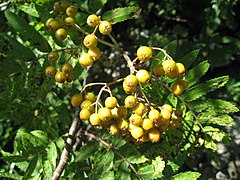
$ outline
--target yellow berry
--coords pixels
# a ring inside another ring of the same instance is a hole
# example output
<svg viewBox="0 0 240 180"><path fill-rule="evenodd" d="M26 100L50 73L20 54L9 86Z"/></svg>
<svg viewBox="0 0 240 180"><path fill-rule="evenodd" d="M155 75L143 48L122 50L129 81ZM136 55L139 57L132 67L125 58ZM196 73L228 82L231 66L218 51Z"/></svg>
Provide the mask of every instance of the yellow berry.
<svg viewBox="0 0 240 180"><path fill-rule="evenodd" d="M134 139L138 139L143 136L144 132L142 128L140 127L133 127L131 130L131 134Z"/></svg>
<svg viewBox="0 0 240 180"><path fill-rule="evenodd" d="M155 129L151 129L148 134L149 140L154 143L158 142L160 139L160 132L159 131Z"/></svg>
<svg viewBox="0 0 240 180"><path fill-rule="evenodd" d="M93 60L89 54L87 53L85 53L83 52L80 57L79 60L79 64L80 62L81 66L85 67L90 66L93 64Z"/></svg>
<svg viewBox="0 0 240 180"><path fill-rule="evenodd" d="M131 87L135 87L137 85L138 81L137 77L135 75L131 74L127 76L126 76L124 80L124 82L127 86Z"/></svg>
<svg viewBox="0 0 240 180"><path fill-rule="evenodd" d="M130 123L134 125L135 126L140 126L141 125L143 121L142 117L136 114L132 114L129 118Z"/></svg>
<svg viewBox="0 0 240 180"><path fill-rule="evenodd" d="M109 132L110 134L115 136L119 134L119 129L116 124L112 124L109 128Z"/></svg>
<svg viewBox="0 0 240 180"><path fill-rule="evenodd" d="M137 102L137 98L132 95L130 95L126 97L124 101L125 107L128 108L132 108L136 105L138 101Z"/></svg>
<svg viewBox="0 0 240 180"><path fill-rule="evenodd" d="M141 102L139 102L132 108L134 109L132 109L134 113L140 115L138 116L143 116L147 111L147 109L145 105Z"/></svg>
<svg viewBox="0 0 240 180"><path fill-rule="evenodd" d="M94 107L91 101L87 100L84 100L80 105L81 109L87 109L91 112L95 111L94 110Z"/></svg>
<svg viewBox="0 0 240 180"><path fill-rule="evenodd" d="M165 75L165 70L164 72L162 64L157 64L156 66L155 64L153 71L155 76L160 76L158 77Z"/></svg>
<svg viewBox="0 0 240 180"><path fill-rule="evenodd" d="M95 35L93 34L89 34L86 36L85 37L83 41L83 44L88 48L93 48L97 46L98 41Z"/></svg>
<svg viewBox="0 0 240 180"><path fill-rule="evenodd" d="M106 35L110 34L112 30L112 26L110 22L106 21L101 21L99 26L99 30L101 34Z"/></svg>
<svg viewBox="0 0 240 180"><path fill-rule="evenodd" d="M181 63L176 63L176 67L178 76L183 76L185 73L185 66Z"/></svg>
<svg viewBox="0 0 240 180"><path fill-rule="evenodd" d="M97 98L96 98L95 94L91 92L87 92L84 96L84 99L87 100L91 101L93 104L95 102Z"/></svg>
<svg viewBox="0 0 240 180"><path fill-rule="evenodd" d="M166 74L169 73L170 73L175 70L176 66L176 64L174 60L172 60L168 59L168 60L163 61L162 66L163 66L163 70L164 70Z"/></svg>
<svg viewBox="0 0 240 180"><path fill-rule="evenodd" d="M156 109L151 109L148 114L148 118L154 121L157 121L160 117L161 116L159 111Z"/></svg>
<svg viewBox="0 0 240 180"><path fill-rule="evenodd" d="M101 119L99 117L98 113L95 113L91 114L91 116L89 118L90 123L94 126L100 125L101 121Z"/></svg>
<svg viewBox="0 0 240 180"><path fill-rule="evenodd" d="M148 118L144 118L142 124L141 125L144 130L149 130L153 128L154 124L153 125L153 120Z"/></svg>
<svg viewBox="0 0 240 180"><path fill-rule="evenodd" d="M82 109L79 114L80 119L84 121L89 119L90 118L91 112L87 109Z"/></svg>
<svg viewBox="0 0 240 180"><path fill-rule="evenodd" d="M60 71L58 71L57 73L56 71L55 77L55 81L59 83L64 83L65 82L67 78L65 74L66 73L64 73Z"/></svg>
<svg viewBox="0 0 240 180"><path fill-rule="evenodd" d="M117 101L116 97L107 97L105 100L105 105L106 107L111 109L115 108L118 102Z"/></svg>
<svg viewBox="0 0 240 180"><path fill-rule="evenodd" d="M51 76L55 76L56 72L57 72L55 66L48 66L47 68L46 66L45 73L46 75Z"/></svg>
<svg viewBox="0 0 240 180"><path fill-rule="evenodd" d="M161 109L161 115L163 119L170 120L171 118L171 112L165 109Z"/></svg>
<svg viewBox="0 0 240 180"><path fill-rule="evenodd" d="M141 69L138 71L137 70L136 76L137 80L142 83L147 83L150 79L150 74L147 70Z"/></svg>
<svg viewBox="0 0 240 180"><path fill-rule="evenodd" d="M89 15L87 19L87 24L91 27L97 27L95 26L99 25L100 21L100 19L97 15L93 14L91 15Z"/></svg>
<svg viewBox="0 0 240 180"><path fill-rule="evenodd" d="M99 118L103 121L109 121L111 119L112 115L111 110L109 108L103 107L104 108L99 108L98 112Z"/></svg>
<svg viewBox="0 0 240 180"><path fill-rule="evenodd" d="M144 62L149 60L152 56L152 48L147 46L142 46L138 48L137 52L137 56L139 60Z"/></svg>
<svg viewBox="0 0 240 180"><path fill-rule="evenodd" d="M118 124L117 124L119 129L123 130L127 130L128 128L129 122L128 121L124 119L120 119L118 122Z"/></svg>
<svg viewBox="0 0 240 180"><path fill-rule="evenodd" d="M164 104L161 108L167 110L171 113L173 112L173 110L172 106L168 104Z"/></svg>
<svg viewBox="0 0 240 180"><path fill-rule="evenodd" d="M82 102L83 101L83 97L82 94L74 94L71 98L71 103L73 107L79 106Z"/></svg>
<svg viewBox="0 0 240 180"><path fill-rule="evenodd" d="M99 48L98 47L94 47L90 49L89 48L88 53L93 60L94 61L98 60L101 56L101 52Z"/></svg>

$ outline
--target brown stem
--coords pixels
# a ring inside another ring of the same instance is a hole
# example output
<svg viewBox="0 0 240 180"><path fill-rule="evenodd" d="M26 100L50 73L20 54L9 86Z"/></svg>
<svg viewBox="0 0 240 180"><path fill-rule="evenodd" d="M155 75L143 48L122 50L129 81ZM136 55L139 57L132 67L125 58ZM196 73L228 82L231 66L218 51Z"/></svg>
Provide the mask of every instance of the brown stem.
<svg viewBox="0 0 240 180"><path fill-rule="evenodd" d="M143 180L143 179L132 164L128 161L128 159L121 154L116 148L112 146L108 143L102 139L98 137L93 134L86 131L84 133L85 135L90 137L98 141L110 149L125 161L134 172L138 177L139 179Z"/></svg>
<svg viewBox="0 0 240 180"><path fill-rule="evenodd" d="M72 122L71 126L69 130L69 135L67 139L66 140L66 145L63 150L61 155L60 160L55 170L51 179L54 180L58 180L62 173L67 163L69 158L68 156L74 141L75 133L76 133L79 122L78 116L76 114L75 116ZM79 113L75 113L77 114Z"/></svg>

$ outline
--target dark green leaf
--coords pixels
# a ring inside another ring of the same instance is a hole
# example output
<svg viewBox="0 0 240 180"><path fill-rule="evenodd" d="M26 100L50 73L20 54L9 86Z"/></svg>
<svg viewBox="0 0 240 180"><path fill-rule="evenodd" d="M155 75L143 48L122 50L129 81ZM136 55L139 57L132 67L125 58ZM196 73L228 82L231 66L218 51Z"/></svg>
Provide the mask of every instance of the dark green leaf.
<svg viewBox="0 0 240 180"><path fill-rule="evenodd" d="M15 179L17 180L22 179L22 176L16 174L12 174L7 172L0 172L0 177L4 178Z"/></svg>
<svg viewBox="0 0 240 180"><path fill-rule="evenodd" d="M220 88L226 84L229 79L229 77L227 76L223 76L209 80L208 81L197 85L192 87L186 91L188 92L186 94L185 92L182 96L185 101L193 101L208 93L217 89Z"/></svg>
<svg viewBox="0 0 240 180"><path fill-rule="evenodd" d="M189 171L187 172L183 172L178 174L174 176L173 177L174 180L196 180L202 175L198 172L193 172Z"/></svg>
<svg viewBox="0 0 240 180"><path fill-rule="evenodd" d="M95 13L104 6L105 2L106 4L108 0L86 0L85 3L82 4L82 7L86 9L91 12Z"/></svg>
<svg viewBox="0 0 240 180"><path fill-rule="evenodd" d="M1 152L3 156L2 157L4 161L13 162L23 162L28 160L28 157L25 157L21 155L14 155L8 152L6 152L2 150L1 151Z"/></svg>
<svg viewBox="0 0 240 180"><path fill-rule="evenodd" d="M77 162L82 161L88 158L92 155L99 149L99 143L95 141L92 141L92 142L88 144L85 146L81 147L81 149L79 151L75 152L76 157L75 161Z"/></svg>
<svg viewBox="0 0 240 180"><path fill-rule="evenodd" d="M42 35L41 35L31 26L22 18L16 14L13 13L9 11L5 11L5 15L7 19L9 24L18 32L23 40L28 41L30 42L32 46L38 49L43 52L47 52L51 51L51 48L47 41L43 37Z"/></svg>
<svg viewBox="0 0 240 180"><path fill-rule="evenodd" d="M200 63L196 66L190 70L188 72L187 70L186 77L187 82L188 80L188 85L189 87L193 85L198 82L201 77L207 72L210 66L210 65L207 60L205 61L204 61Z"/></svg>
<svg viewBox="0 0 240 180"><path fill-rule="evenodd" d="M233 119L233 118L226 114L216 115L217 116L210 114L212 113L203 113L198 116L199 120L207 124L216 124L222 126L231 126L235 124L234 120Z"/></svg>
<svg viewBox="0 0 240 180"><path fill-rule="evenodd" d="M182 63L185 65L186 69L188 69L194 61L198 55L199 54L199 50L196 50L192 51L187 54L178 61Z"/></svg>
<svg viewBox="0 0 240 180"><path fill-rule="evenodd" d="M131 180L131 175L129 165L123 160L121 160L121 162L116 172L116 176L114 176L118 179L123 180Z"/></svg>
<svg viewBox="0 0 240 180"><path fill-rule="evenodd" d="M30 162L23 178L23 180L28 180L31 176L31 175L33 172L36 166L38 160L38 156L34 156L30 161Z"/></svg>
<svg viewBox="0 0 240 180"><path fill-rule="evenodd" d="M153 176L154 174L154 170L152 164L149 164L145 166L140 168L138 172L142 178L147 179L151 179L155 176Z"/></svg>
<svg viewBox="0 0 240 180"><path fill-rule="evenodd" d="M105 12L102 17L103 20L107 20L112 24L113 24L127 20L132 18L137 15L140 11L140 9L139 8L134 6L130 6L130 7L119 8Z"/></svg>
<svg viewBox="0 0 240 180"><path fill-rule="evenodd" d="M177 40L175 40L169 43L169 44L164 47L164 48L169 55L174 59L175 54L176 56L177 48Z"/></svg>

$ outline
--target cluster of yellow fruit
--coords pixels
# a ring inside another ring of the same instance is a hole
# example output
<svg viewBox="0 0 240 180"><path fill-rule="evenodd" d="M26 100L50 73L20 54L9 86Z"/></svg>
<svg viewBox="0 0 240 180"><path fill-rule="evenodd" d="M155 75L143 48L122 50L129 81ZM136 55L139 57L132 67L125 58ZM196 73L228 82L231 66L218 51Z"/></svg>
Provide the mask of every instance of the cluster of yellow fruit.
<svg viewBox="0 0 240 180"><path fill-rule="evenodd" d="M94 108L96 104L96 98L94 94L88 91L85 95L81 94L76 94L72 96L71 101L73 107L80 106L80 111L79 116L82 121L88 120L94 126L101 126L108 129L109 133L113 135L117 135L121 134L123 138L129 141L140 143L151 141L152 142L159 142L161 133L165 131L170 128L175 129L179 127L182 119L182 110L173 110L172 106L165 104L158 109L151 107L146 106L143 102L139 102L137 98L132 95L128 95L124 100L124 106L119 106L118 102L116 97L112 96L107 97L104 101L104 106L96 109Z"/></svg>
<svg viewBox="0 0 240 180"><path fill-rule="evenodd" d="M50 18L46 21L45 25L47 29L55 34L55 38L60 41L62 41L67 38L68 33L67 29L71 27L75 24L75 20L74 18L76 15L78 11L78 8L75 6L71 5L69 1L67 0L62 0L55 2L53 6L53 11L56 16L54 18Z"/></svg>
<svg viewBox="0 0 240 180"><path fill-rule="evenodd" d="M66 63L62 65L61 70L57 70L55 66L54 65L50 65L46 67L45 72L46 75L52 77L54 77L56 82L60 83L64 83L65 81L69 82L73 81L74 77L72 64ZM57 61L59 57L59 56L58 52L53 52L55 51L48 53L48 59L50 63L53 63Z"/></svg>
<svg viewBox="0 0 240 180"><path fill-rule="evenodd" d="M88 52L82 52L79 58L79 62L81 66L85 67L90 66L92 65L94 61L98 60L101 56L101 52L99 48L97 47L98 41L98 40L95 34L95 29L92 34L90 34L86 35L83 41L84 46L88 48ZM112 30L112 26L110 22L106 21L101 21L99 17L95 14L91 14L93 15L89 15L87 19L87 24L91 27L93 27L98 28L100 33L104 35L106 35L110 34Z"/></svg>

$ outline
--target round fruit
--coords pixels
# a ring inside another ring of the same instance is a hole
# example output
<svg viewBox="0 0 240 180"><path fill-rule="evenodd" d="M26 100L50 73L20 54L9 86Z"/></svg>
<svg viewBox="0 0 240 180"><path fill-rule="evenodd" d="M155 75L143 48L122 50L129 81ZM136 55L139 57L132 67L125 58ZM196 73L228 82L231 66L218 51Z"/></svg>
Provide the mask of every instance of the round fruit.
<svg viewBox="0 0 240 180"><path fill-rule="evenodd" d="M112 109L111 108L112 118L112 119L117 120L115 119L119 119L118 110L118 108L116 107Z"/></svg>
<svg viewBox="0 0 240 180"><path fill-rule="evenodd" d="M97 27L95 26L99 25L100 21L99 17L97 15L93 14L91 15L89 15L87 19L87 24L91 27Z"/></svg>
<svg viewBox="0 0 240 180"><path fill-rule="evenodd" d="M112 115L111 110L109 108L103 107L104 108L99 108L98 112L99 118L103 121L109 121L111 119Z"/></svg>
<svg viewBox="0 0 240 180"><path fill-rule="evenodd" d="M95 113L91 114L91 115L89 119L90 122L93 126L100 125L101 121L101 119L99 117L98 113Z"/></svg>
<svg viewBox="0 0 240 180"><path fill-rule="evenodd" d="M165 75L172 79L176 78L178 75L177 68L174 68L173 70L169 72L165 72Z"/></svg>
<svg viewBox="0 0 240 180"><path fill-rule="evenodd" d="M48 55L48 59L50 62L54 62L58 60L59 56L60 55L56 52L50 52Z"/></svg>
<svg viewBox="0 0 240 180"><path fill-rule="evenodd" d="M87 100L91 101L93 104L95 102L97 98L96 98L95 94L91 92L87 92L84 96L84 99Z"/></svg>
<svg viewBox="0 0 240 180"><path fill-rule="evenodd" d="M139 140L141 142L148 142L149 141L149 137L148 134L144 134Z"/></svg>
<svg viewBox="0 0 240 180"><path fill-rule="evenodd" d="M69 6L66 10L66 12L67 16L72 17L74 17L77 13L78 10L76 6Z"/></svg>
<svg viewBox="0 0 240 180"><path fill-rule="evenodd" d="M55 77L55 81L59 83L64 83L65 82L67 78L65 74L66 73L64 73L60 71L58 71L57 73L56 71Z"/></svg>
<svg viewBox="0 0 240 180"><path fill-rule="evenodd" d="M62 41L65 39L66 39L68 33L67 32L64 28L60 28L55 32L55 36L57 40Z"/></svg>
<svg viewBox="0 0 240 180"><path fill-rule="evenodd" d="M151 129L148 134L149 140L154 143L159 141L160 139L160 132L159 131L155 129Z"/></svg>
<svg viewBox="0 0 240 180"><path fill-rule="evenodd" d="M120 118L126 118L128 112L126 107L122 106L119 106L118 109L117 113Z"/></svg>
<svg viewBox="0 0 240 180"><path fill-rule="evenodd" d="M142 124L143 120L141 116L137 114L132 114L129 118L130 123L134 125L135 126L140 126Z"/></svg>
<svg viewBox="0 0 240 180"><path fill-rule="evenodd" d="M138 101L137 102L137 98L132 95L130 95L126 97L124 101L125 107L128 108L132 108L136 105Z"/></svg>
<svg viewBox="0 0 240 180"><path fill-rule="evenodd" d="M140 127L133 127L131 130L131 134L134 139L138 139L143 136L144 132L142 128Z"/></svg>
<svg viewBox="0 0 240 180"><path fill-rule="evenodd" d="M83 44L88 48L93 48L97 46L98 41L95 35L93 34L89 34L86 36L85 37L83 41Z"/></svg>
<svg viewBox="0 0 240 180"><path fill-rule="evenodd" d="M144 130L149 130L153 128L153 120L148 118L144 118L146 119L143 119L143 121L141 125Z"/></svg>
<svg viewBox="0 0 240 180"><path fill-rule="evenodd" d="M176 63L176 67L178 75L179 76L183 76L185 73L185 66L181 63Z"/></svg>
<svg viewBox="0 0 240 180"><path fill-rule="evenodd" d="M81 66L85 67L90 66L93 64L93 60L89 54L84 52L83 52L80 57L79 60L79 64L80 62Z"/></svg>
<svg viewBox="0 0 240 180"><path fill-rule="evenodd" d="M62 72L66 74L70 74L73 73L73 69L71 65L69 63L65 63L62 67Z"/></svg>
<svg viewBox="0 0 240 180"><path fill-rule="evenodd" d="M134 109L132 109L134 113L140 115L138 116L143 116L147 111L147 109L145 105L143 103L139 102L132 108Z"/></svg>
<svg viewBox="0 0 240 180"><path fill-rule="evenodd" d="M51 18L49 18L45 23L46 28L49 29L50 27L50 22L55 19Z"/></svg>
<svg viewBox="0 0 240 180"><path fill-rule="evenodd" d="M83 101L83 97L82 94L74 94L71 98L71 103L73 107L79 106Z"/></svg>
<svg viewBox="0 0 240 180"><path fill-rule="evenodd" d="M46 66L45 73L46 75L51 76L55 76L56 72L56 70L55 66L48 66L47 68Z"/></svg>
<svg viewBox="0 0 240 180"><path fill-rule="evenodd" d="M182 117L183 113L184 112L180 109L176 109L174 112L175 115L179 117Z"/></svg>
<svg viewBox="0 0 240 180"><path fill-rule="evenodd" d="M49 24L48 29L51 31L55 31L60 28L60 24L59 21L58 21L54 19L55 20L50 21Z"/></svg>
<svg viewBox="0 0 240 180"><path fill-rule="evenodd" d="M72 73L66 74L67 78L68 83L69 82L72 82L74 80L74 76L73 71Z"/></svg>
<svg viewBox="0 0 240 180"><path fill-rule="evenodd" d="M173 112L173 110L172 106L168 104L164 104L161 108L167 110L171 113Z"/></svg>
<svg viewBox="0 0 240 180"><path fill-rule="evenodd" d="M106 107L111 109L115 108L118 102L117 101L116 97L107 97L105 100L105 105Z"/></svg>
<svg viewBox="0 0 240 180"><path fill-rule="evenodd" d="M64 12L70 5L70 4L68 0L61 0L60 3L61 8Z"/></svg>
<svg viewBox="0 0 240 180"><path fill-rule="evenodd" d="M166 109L161 109L161 115L163 119L170 120L171 118L171 112Z"/></svg>
<svg viewBox="0 0 240 180"><path fill-rule="evenodd" d="M94 108L94 106L93 106L91 101L87 100L84 100L80 105L81 109L87 109L91 112L93 112Z"/></svg>
<svg viewBox="0 0 240 180"><path fill-rule="evenodd" d="M101 52L99 48L98 47L94 47L90 49L89 48L88 53L93 60L94 61L98 60L101 56Z"/></svg>
<svg viewBox="0 0 240 180"><path fill-rule="evenodd" d="M106 21L101 21L99 26L99 30L101 34L106 35L110 34L112 30L112 26L110 22Z"/></svg>
<svg viewBox="0 0 240 180"><path fill-rule="evenodd" d="M130 87L135 87L137 85L138 81L138 80L136 76L132 74L128 75L127 75L124 80L125 84Z"/></svg>
<svg viewBox="0 0 240 180"><path fill-rule="evenodd" d="M79 114L80 119L84 121L89 119L90 118L91 112L87 109L82 109Z"/></svg>
<svg viewBox="0 0 240 180"><path fill-rule="evenodd" d="M112 124L109 128L109 132L110 134L115 136L115 135L119 134L119 130L116 124Z"/></svg>
<svg viewBox="0 0 240 180"><path fill-rule="evenodd" d="M128 121L124 119L121 119L119 120L117 125L119 129L123 130L127 130L128 128L129 122Z"/></svg>
<svg viewBox="0 0 240 180"><path fill-rule="evenodd" d="M164 72L162 64L157 64L156 66L155 64L153 71L155 76L159 76L159 77L164 75L165 74L165 70Z"/></svg>
<svg viewBox="0 0 240 180"><path fill-rule="evenodd" d="M176 64L174 60L169 59L164 61L163 60L162 67L163 65L163 70L164 70L166 74L169 73L170 73L175 70L176 66Z"/></svg>
<svg viewBox="0 0 240 180"><path fill-rule="evenodd" d="M149 60L152 56L152 48L147 46L142 46L138 48L137 52L137 56L139 60L144 62Z"/></svg>
<svg viewBox="0 0 240 180"><path fill-rule="evenodd" d="M160 117L161 116L159 111L156 109L151 109L148 114L148 118L154 121L157 121Z"/></svg>
<svg viewBox="0 0 240 180"><path fill-rule="evenodd" d="M146 83L150 80L150 76L149 72L143 69L142 69L138 71L137 70L136 76L138 81L142 83Z"/></svg>
<svg viewBox="0 0 240 180"><path fill-rule="evenodd" d="M66 17L64 21L65 21L66 25L70 27L74 25L75 24L75 20L71 17Z"/></svg>
<svg viewBox="0 0 240 180"><path fill-rule="evenodd" d="M171 89L173 94L178 95L179 95L186 89L188 85L186 80L180 80L175 82L174 82Z"/></svg>
<svg viewBox="0 0 240 180"><path fill-rule="evenodd" d="M53 8L54 12L60 12L62 10L61 6L61 2L58 2L58 1L54 3Z"/></svg>
<svg viewBox="0 0 240 180"><path fill-rule="evenodd" d="M123 82L123 89L127 94L132 93L136 91L136 86L131 86L133 87L128 86L124 80Z"/></svg>

